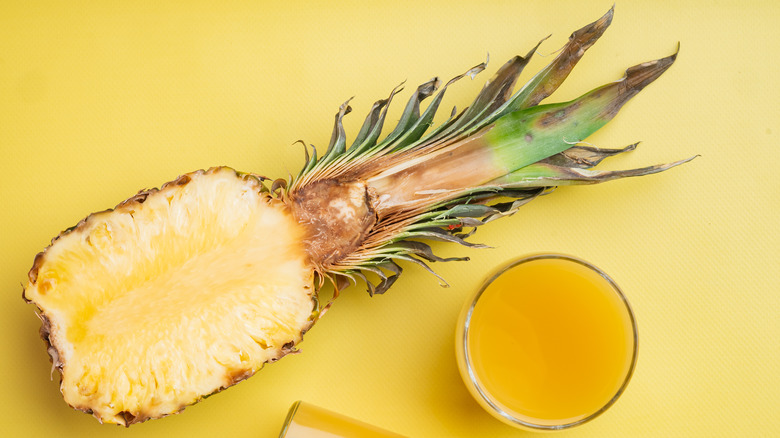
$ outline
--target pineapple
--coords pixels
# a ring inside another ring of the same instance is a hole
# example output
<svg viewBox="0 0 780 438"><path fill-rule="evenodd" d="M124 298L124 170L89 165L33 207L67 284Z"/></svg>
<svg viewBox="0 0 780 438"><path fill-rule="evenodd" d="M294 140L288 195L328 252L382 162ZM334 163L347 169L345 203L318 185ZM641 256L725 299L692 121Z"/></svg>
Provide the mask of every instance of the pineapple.
<svg viewBox="0 0 780 438"><path fill-rule="evenodd" d="M536 49L508 61L486 85L470 107L429 130L447 87L461 78L475 75L485 68L484 62L441 86L436 78L417 87L394 130L379 140L389 104L399 89L375 103L350 148L341 121L352 110L346 102L338 111L330 144L321 157L314 148L297 176L275 180L222 167L188 173L156 189L142 191L111 210L92 214L61 234L35 258L23 298L36 306L42 322L41 332L54 366L61 376L61 392L69 406L93 414L100 422L128 425L179 412L187 406L253 375L266 364L295 351L303 336L331 305L318 301L318 292L327 280L334 284L334 296L351 282L365 281L371 294L383 294L401 274L401 262L411 262L428 269L426 262L454 260L437 257L423 240L448 241L479 248L466 240L472 228L511 214L522 205L560 185L587 184L660 172L689 160L624 171L603 171L590 169L605 158L634 148L604 149L580 145L583 140L614 117L624 103L671 66L677 54L629 68L624 77L569 102L539 105L560 85L584 53L601 36L612 20L612 11L572 34L567 44L547 67L512 94L516 79ZM431 96L431 103L421 112L420 102Z"/></svg>

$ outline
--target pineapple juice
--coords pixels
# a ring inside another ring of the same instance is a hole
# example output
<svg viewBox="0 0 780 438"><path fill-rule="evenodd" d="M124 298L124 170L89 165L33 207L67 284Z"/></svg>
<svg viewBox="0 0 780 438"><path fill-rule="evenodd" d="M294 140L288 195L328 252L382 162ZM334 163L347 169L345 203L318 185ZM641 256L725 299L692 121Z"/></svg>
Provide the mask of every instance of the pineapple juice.
<svg viewBox="0 0 780 438"><path fill-rule="evenodd" d="M459 365L465 382L480 404L500 420L520 428L539 430L556 430L580 424L598 415L613 403L624 389L633 370L636 358L636 330L633 316L626 300L615 284L603 273L585 262L569 257L553 255L528 257L511 265L492 278L473 300L468 302L460 321L457 342Z"/></svg>
<svg viewBox="0 0 780 438"><path fill-rule="evenodd" d="M289 411L279 438L405 438L402 436L371 425L302 401L297 401L291 407Z"/></svg>

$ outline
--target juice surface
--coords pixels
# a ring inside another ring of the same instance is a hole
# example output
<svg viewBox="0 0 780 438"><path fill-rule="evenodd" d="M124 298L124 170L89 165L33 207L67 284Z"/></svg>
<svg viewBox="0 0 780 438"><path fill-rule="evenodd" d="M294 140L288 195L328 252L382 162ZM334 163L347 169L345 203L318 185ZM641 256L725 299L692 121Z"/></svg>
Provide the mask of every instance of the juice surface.
<svg viewBox="0 0 780 438"><path fill-rule="evenodd" d="M543 258L523 262L507 270L492 281L478 298L469 323L467 343L468 356L479 384L498 407L513 416L529 423L546 426L570 424L590 416L606 405L619 391L631 370L635 341L631 315L622 298L607 279L587 266L572 260L553 258Z"/></svg>

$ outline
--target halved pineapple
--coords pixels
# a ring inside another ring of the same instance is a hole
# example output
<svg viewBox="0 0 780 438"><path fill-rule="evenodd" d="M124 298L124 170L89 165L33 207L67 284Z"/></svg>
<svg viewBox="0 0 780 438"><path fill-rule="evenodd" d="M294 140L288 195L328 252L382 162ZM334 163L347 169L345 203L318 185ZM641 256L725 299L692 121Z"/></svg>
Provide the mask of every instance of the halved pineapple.
<svg viewBox="0 0 780 438"><path fill-rule="evenodd" d="M127 424L176 412L203 397L253 375L265 362L274 361L293 349L316 316L318 308L312 285L313 272L302 249L303 230L282 203L268 194L257 177L224 167L187 174L157 190L140 193L111 211L94 214L63 235L36 260L25 295L43 310L44 330L55 365L62 374L62 392L69 405L92 413L103 422Z"/></svg>
<svg viewBox="0 0 780 438"><path fill-rule="evenodd" d="M538 105L560 85L583 54L603 33L613 18L611 10L599 20L575 32L555 60L512 95L514 83L533 52L513 58L496 73L468 109L428 131L445 90L452 82L485 69L484 63L451 80L433 96L440 83L436 78L416 88L395 130L379 141L387 106L397 91L374 105L353 144L348 149L341 120L351 109L346 103L339 109L330 146L322 157L310 156L298 176L265 186L261 177L221 167L187 174L157 190L144 191L108 211L94 214L61 235L36 258L23 296L38 307L53 364L62 374L61 391L69 405L94 414L100 421L126 425L174 413L208 395L236 383L291 351L326 308L318 306L317 291L326 278L336 283L336 293L349 280L364 279L372 294L386 291L402 271L398 261L409 261L428 268L424 261L441 261L421 239L443 240L473 246L462 231L514 213L523 204L561 184L587 184L659 172L687 161L623 171L590 170L606 157L634 148L605 149L576 145L613 118L625 102L669 68L676 55L631 67L623 78L568 102ZM420 102L433 95L432 103L421 113Z"/></svg>

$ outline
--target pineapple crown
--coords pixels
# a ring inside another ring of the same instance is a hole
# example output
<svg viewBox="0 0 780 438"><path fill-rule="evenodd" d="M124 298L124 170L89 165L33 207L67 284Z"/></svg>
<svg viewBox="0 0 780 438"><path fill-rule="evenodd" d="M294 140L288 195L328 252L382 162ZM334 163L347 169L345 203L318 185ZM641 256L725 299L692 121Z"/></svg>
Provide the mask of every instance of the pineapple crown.
<svg viewBox="0 0 780 438"><path fill-rule="evenodd" d="M313 145L311 156L304 143L305 164L297 176L273 182L270 191L284 198L320 181L366 181L373 196L379 200L374 206L375 224L357 249L344 257L318 269L320 284L329 277L337 291L358 279L365 280L370 295L383 293L395 282L402 271L399 260L417 264L438 277L443 287L448 284L425 263L469 259L437 257L423 240L452 242L471 247L487 247L466 241L479 226L512 214L521 206L561 185L592 184L625 177L646 175L666 170L695 158L630 170L608 171L591 169L607 157L635 149L636 143L617 149L604 149L584 144L583 140L609 121L627 101L669 68L678 54L628 68L624 77L567 102L539 105L557 89L584 54L606 30L613 18L614 7L598 20L574 32L553 61L513 93L517 78L545 38L525 55L512 58L485 85L472 104L461 112L454 110L446 121L432 129L433 119L449 86L466 76L473 78L486 68L486 61L451 79L440 90L441 81L437 77L418 86L410 98L395 128L380 140L389 104L401 89L403 84L392 90L389 96L374 103L352 144L349 148L342 120L352 110L348 101L339 107L327 151L319 158ZM442 176L438 181L419 179L420 169L432 167L450 169L451 176ZM431 103L421 112L420 103L430 97ZM468 163L476 158L488 164L480 166ZM368 280L367 273L375 274L379 281ZM461 161L456 165L452 160L452 155Z"/></svg>

